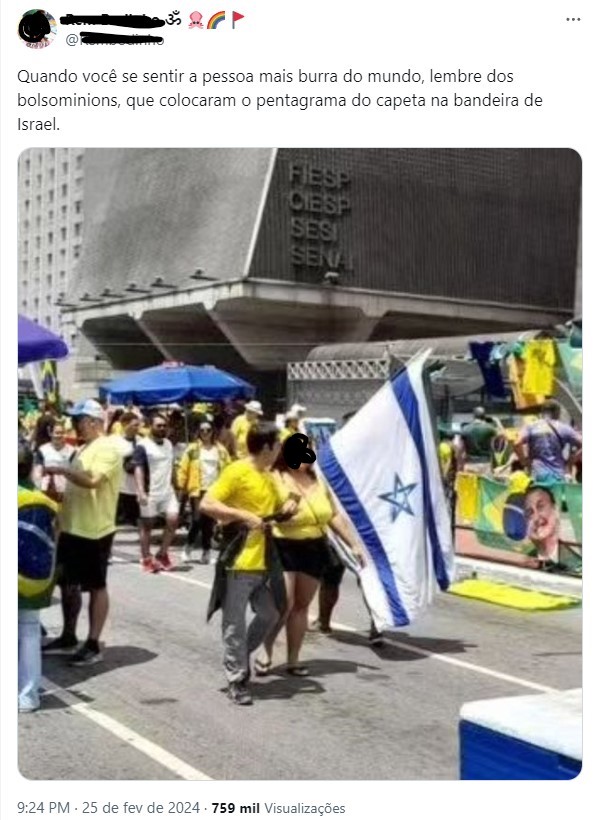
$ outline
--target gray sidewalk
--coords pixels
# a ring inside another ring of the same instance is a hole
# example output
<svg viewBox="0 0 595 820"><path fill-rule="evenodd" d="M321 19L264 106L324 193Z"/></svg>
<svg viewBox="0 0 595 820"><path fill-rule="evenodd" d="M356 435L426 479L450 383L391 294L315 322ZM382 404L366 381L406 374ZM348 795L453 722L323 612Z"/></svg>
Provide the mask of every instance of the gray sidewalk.
<svg viewBox="0 0 595 820"><path fill-rule="evenodd" d="M537 570L528 569L523 567L491 562L484 559L456 556L456 580L458 581L475 578L495 581L526 589L537 590L554 594L571 596L582 599L582 579L552 574Z"/></svg>

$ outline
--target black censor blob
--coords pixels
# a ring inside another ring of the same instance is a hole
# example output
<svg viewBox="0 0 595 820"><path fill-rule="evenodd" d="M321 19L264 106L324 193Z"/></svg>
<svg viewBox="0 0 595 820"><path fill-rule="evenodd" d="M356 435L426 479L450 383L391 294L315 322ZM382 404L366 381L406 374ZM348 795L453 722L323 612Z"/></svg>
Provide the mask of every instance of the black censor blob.
<svg viewBox="0 0 595 820"><path fill-rule="evenodd" d="M286 463L290 469L297 470L302 463L313 464L316 460L316 455L308 446L309 440L307 436L299 433L295 433L285 440L283 447L283 456Z"/></svg>
<svg viewBox="0 0 595 820"><path fill-rule="evenodd" d="M51 33L51 28L50 23L44 11L40 10L35 10L24 14L19 23L18 32L21 39L28 43L39 43Z"/></svg>

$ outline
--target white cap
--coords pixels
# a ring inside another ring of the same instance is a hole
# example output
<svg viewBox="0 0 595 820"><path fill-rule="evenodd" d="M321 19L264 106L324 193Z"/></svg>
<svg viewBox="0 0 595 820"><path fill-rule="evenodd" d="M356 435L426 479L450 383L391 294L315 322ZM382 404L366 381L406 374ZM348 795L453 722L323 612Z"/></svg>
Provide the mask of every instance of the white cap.
<svg viewBox="0 0 595 820"><path fill-rule="evenodd" d="M245 410L257 414L255 415L263 416L263 411L262 406L260 402L253 400L245 404Z"/></svg>
<svg viewBox="0 0 595 820"><path fill-rule="evenodd" d="M299 414L304 413L307 411L307 407L304 406L300 404L296 403L291 407L288 415L289 417L289 414L296 414L295 418L299 416Z"/></svg>
<svg viewBox="0 0 595 820"><path fill-rule="evenodd" d="M100 420L104 420L105 415L102 407L100 403L92 399L81 401L74 405L74 407L70 410L69 415L73 417L79 417L86 416Z"/></svg>
<svg viewBox="0 0 595 820"><path fill-rule="evenodd" d="M286 421L293 420L299 420L299 412L295 410L292 407L292 409L288 411L285 415L285 419Z"/></svg>

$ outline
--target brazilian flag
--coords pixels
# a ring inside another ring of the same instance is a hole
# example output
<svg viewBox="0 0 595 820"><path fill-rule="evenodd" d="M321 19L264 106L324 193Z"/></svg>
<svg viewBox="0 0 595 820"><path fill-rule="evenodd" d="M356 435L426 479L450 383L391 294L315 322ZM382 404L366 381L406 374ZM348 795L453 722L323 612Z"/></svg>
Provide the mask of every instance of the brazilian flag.
<svg viewBox="0 0 595 820"><path fill-rule="evenodd" d="M475 529L479 542L485 546L523 553L527 554L534 551L534 547L526 537L526 526L524 512L524 494L511 492L508 484L481 476L479 480L479 494L478 513Z"/></svg>

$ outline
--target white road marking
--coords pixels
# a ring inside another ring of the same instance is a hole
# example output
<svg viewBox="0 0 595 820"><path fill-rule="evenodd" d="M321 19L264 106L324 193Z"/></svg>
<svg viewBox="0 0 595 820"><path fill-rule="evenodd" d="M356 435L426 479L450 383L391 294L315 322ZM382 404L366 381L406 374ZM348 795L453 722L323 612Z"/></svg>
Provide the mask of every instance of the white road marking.
<svg viewBox="0 0 595 820"><path fill-rule="evenodd" d="M212 778L182 760L105 713L93 708L86 703L81 701L69 691L60 687L48 678L42 678L42 684L47 694L51 694L65 703L72 711L82 715L167 769L181 779L189 781L210 781Z"/></svg>
<svg viewBox="0 0 595 820"><path fill-rule="evenodd" d="M479 673L523 687L544 693L551 693L559 691L558 689L504 673L499 672L490 668L468 662L446 655L432 652L424 649L413 644L397 641L391 638L390 641L392 645L414 654L429 658L477 673ZM333 622L333 627L346 631L355 632L359 631L348 625Z"/></svg>
<svg viewBox="0 0 595 820"><path fill-rule="evenodd" d="M412 644L398 641L390 638L391 645L395 646L411 653L472 672L480 674L538 692L549 693L560 691L556 688L511 675L483 666L458 659L445 654L435 653ZM159 575L209 590L212 588L212 584L188 577L182 574L167 572ZM333 622L333 627L340 630L355 633L362 631L350 625L337 622Z"/></svg>

